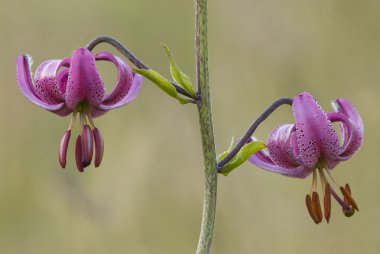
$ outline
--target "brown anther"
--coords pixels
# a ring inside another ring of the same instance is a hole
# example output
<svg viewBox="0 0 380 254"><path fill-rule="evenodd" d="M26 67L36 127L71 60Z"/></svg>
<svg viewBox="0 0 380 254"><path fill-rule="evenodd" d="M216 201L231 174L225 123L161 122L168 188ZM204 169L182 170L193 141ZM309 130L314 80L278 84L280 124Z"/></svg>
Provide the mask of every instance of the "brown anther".
<svg viewBox="0 0 380 254"><path fill-rule="evenodd" d="M319 224L322 221L323 217L323 216L320 204L319 196L317 192L313 192L312 195L312 206L318 222Z"/></svg>
<svg viewBox="0 0 380 254"><path fill-rule="evenodd" d="M307 193L306 200L306 205L309 213L311 217L316 224L319 224L318 220L314 212L314 209L313 208L311 196L308 194Z"/></svg>
<svg viewBox="0 0 380 254"><path fill-rule="evenodd" d="M329 183L328 182L325 186L324 201L324 216L328 224L331 214L331 188Z"/></svg>
<svg viewBox="0 0 380 254"><path fill-rule="evenodd" d="M348 183L346 183L345 188L350 195L351 195L352 192L351 191L350 187Z"/></svg>
<svg viewBox="0 0 380 254"><path fill-rule="evenodd" d="M343 193L344 198L344 202L352 207L356 210L359 211L358 207L355 201L352 197L350 188L348 184L346 184L345 189L342 185L340 188L342 195Z"/></svg>

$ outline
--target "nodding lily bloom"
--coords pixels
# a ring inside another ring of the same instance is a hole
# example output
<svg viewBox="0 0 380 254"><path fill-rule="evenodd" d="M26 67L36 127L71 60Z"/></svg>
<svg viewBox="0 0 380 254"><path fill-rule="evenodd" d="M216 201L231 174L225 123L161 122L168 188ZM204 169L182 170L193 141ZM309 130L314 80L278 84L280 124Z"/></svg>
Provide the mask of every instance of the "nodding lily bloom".
<svg viewBox="0 0 380 254"><path fill-rule="evenodd" d="M295 120L295 124L288 124L280 125L272 131L268 139L267 147L269 152L262 150L249 158L250 162L259 167L270 171L279 173L290 177L301 178L305 178L313 173L311 192L306 197L306 204L311 217L317 224L321 222L323 218L322 211L317 190L317 177L320 176L324 197L324 216L327 222L329 222L331 211L331 196L340 204L346 217L352 216L358 207L351 194L351 190L348 184L343 187L334 180L330 174L330 170L336 167L339 162L347 160L357 152L362 144L363 138L363 124L360 116L351 103L345 99L338 99L332 103L335 112L324 112L310 93L304 92L294 98L292 105L293 113ZM338 122L341 136L341 142L333 127L332 122ZM328 177L339 188L343 198L340 197L329 182Z"/></svg>
<svg viewBox="0 0 380 254"><path fill-rule="evenodd" d="M31 75L31 71L32 59L27 55L20 55L17 59L16 63L18 84L21 91L25 97L35 104L51 112L60 116L73 115L69 126L67 130L64 134L59 145L59 162L63 169L66 165L66 155L72 129L76 121L77 115L79 114L81 129L81 134L77 137L75 149L76 164L79 171L83 172L84 168L91 164L94 148L95 146L95 167L99 166L102 160L104 145L103 139L101 134L94 124L93 118L97 117L112 109L126 105L135 99L140 89L142 82L142 76L133 72L127 63L119 58L108 52L101 52L95 55L85 48L79 48L74 51L71 57L60 60L49 60L42 63L37 69L33 79ZM116 65L118 76L116 84L112 91L106 95L104 84L96 68L96 61L109 61Z"/></svg>

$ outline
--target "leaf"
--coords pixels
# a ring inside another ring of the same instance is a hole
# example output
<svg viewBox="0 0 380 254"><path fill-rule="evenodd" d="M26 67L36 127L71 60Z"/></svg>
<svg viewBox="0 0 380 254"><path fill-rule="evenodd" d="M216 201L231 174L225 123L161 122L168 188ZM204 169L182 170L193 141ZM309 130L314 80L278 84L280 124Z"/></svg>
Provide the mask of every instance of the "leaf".
<svg viewBox="0 0 380 254"><path fill-rule="evenodd" d="M173 78L191 97L195 98L197 96L196 95L189 77L184 73L180 70L174 59L170 50L165 43L161 43L165 50L167 55L168 55L170 63L170 71Z"/></svg>
<svg viewBox="0 0 380 254"><path fill-rule="evenodd" d="M147 78L154 83L166 93L170 96L176 99L182 104L186 104L190 102L190 100L180 97L177 92L174 86L165 78L153 69L143 69L133 68L133 71Z"/></svg>
<svg viewBox="0 0 380 254"><path fill-rule="evenodd" d="M265 143L264 143L260 141L254 141L243 146L236 156L235 154L233 159L223 167L220 171L220 173L226 176L233 170L241 165L249 159L252 155L266 147Z"/></svg>
<svg viewBox="0 0 380 254"><path fill-rule="evenodd" d="M217 160L218 161L220 161L226 157L230 151L234 148L236 144L235 143L234 137L232 137L230 145L228 149L226 150L228 151L225 151L218 155Z"/></svg>

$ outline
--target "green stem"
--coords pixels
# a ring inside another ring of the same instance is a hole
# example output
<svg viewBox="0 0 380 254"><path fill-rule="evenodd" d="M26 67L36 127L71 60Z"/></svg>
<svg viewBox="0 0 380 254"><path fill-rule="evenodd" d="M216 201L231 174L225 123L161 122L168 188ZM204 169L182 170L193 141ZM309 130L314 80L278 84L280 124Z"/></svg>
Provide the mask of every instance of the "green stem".
<svg viewBox="0 0 380 254"><path fill-rule="evenodd" d="M198 90L200 98L197 102L203 149L205 171L204 169L205 177L204 202L201 228L197 251L196 254L206 254L210 253L213 235L215 221L217 189L217 166L213 128L210 95L208 69L207 20L207 0L195 0L195 5L196 15L195 19L196 35L196 74Z"/></svg>

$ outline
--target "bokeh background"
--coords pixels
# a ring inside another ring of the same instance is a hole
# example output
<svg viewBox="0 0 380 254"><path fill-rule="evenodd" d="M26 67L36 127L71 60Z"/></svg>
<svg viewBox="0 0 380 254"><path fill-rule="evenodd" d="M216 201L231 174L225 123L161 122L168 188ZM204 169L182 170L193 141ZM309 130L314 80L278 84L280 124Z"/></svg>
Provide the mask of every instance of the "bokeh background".
<svg viewBox="0 0 380 254"><path fill-rule="evenodd" d="M73 159L73 139L69 148L67 170L60 169L57 159L58 143L71 118L60 118L35 106L24 98L17 88L15 77L15 60L18 54L29 53L34 57L34 70L43 60L68 57L75 48L85 46L94 36L106 34L115 37L126 45L144 62L169 77L168 61L160 44L163 40L170 46L181 68L194 78L194 13L192 0L57 1L39 0L0 0L0 113L0 253L10 254L113 253L194 253L198 240L203 198L203 165L196 107L182 106L164 94L150 82L146 80L136 101L124 108L115 110L95 121L105 137L105 156L100 168L89 167L84 174L77 172ZM345 97L352 101L360 112L365 124L365 143L360 152L348 162L342 163L332 173L341 184L349 182L361 211L350 218L344 217L339 206L334 202L330 224L315 225L309 217L303 200L310 187L311 179L301 180L288 178L258 169L247 163L228 177L220 176L217 216L213 252L218 254L283 253L380 253L380 158L379 154L380 60L380 2L372 0L321 0L317 1L277 0L210 0L209 5L209 42L210 76L217 149L219 153L228 146L232 136L240 137L255 118L275 99L285 96L292 97L305 90L311 92L326 110L331 109L330 101L338 97ZM258 129L256 136L264 140L276 124L293 122L289 107L284 106ZM98 67L110 89L115 81L116 69L110 64L101 63ZM94 51L113 49L102 44Z"/></svg>

